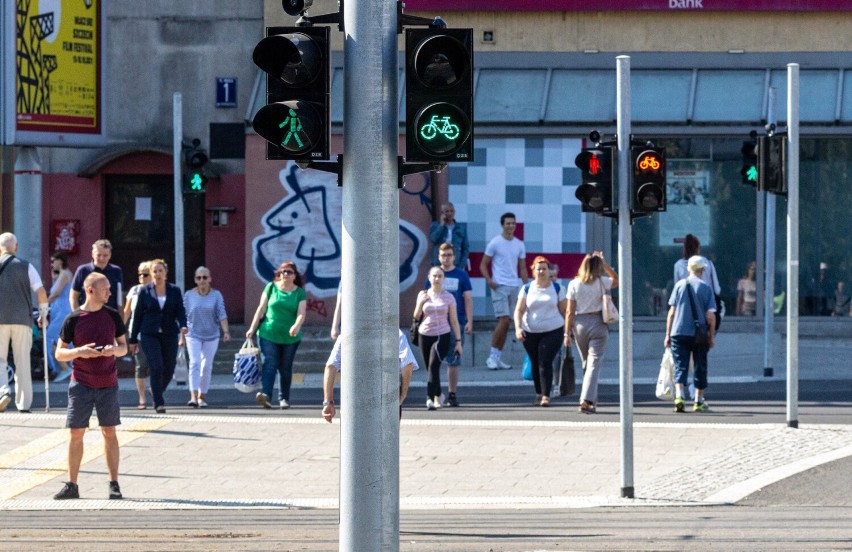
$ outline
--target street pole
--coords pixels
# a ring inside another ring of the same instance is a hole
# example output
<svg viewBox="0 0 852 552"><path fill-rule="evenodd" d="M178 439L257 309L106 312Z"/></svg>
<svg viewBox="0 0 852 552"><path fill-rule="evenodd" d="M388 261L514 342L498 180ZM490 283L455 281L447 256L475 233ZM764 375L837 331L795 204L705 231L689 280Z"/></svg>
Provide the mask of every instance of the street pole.
<svg viewBox="0 0 852 552"><path fill-rule="evenodd" d="M766 198L765 221L765 230L764 299L763 303L764 313L764 377L771 377L775 374L772 365L772 342L774 315L774 280L776 229L776 199L775 194L765 193ZM767 122L772 125L777 124L777 89L770 86Z"/></svg>
<svg viewBox="0 0 852 552"><path fill-rule="evenodd" d="M39 155L36 147L26 146L18 149L14 167L14 217L13 230L18 242L18 256L28 261L41 273L42 261L42 234L43 222L42 211L43 179Z"/></svg>
<svg viewBox="0 0 852 552"><path fill-rule="evenodd" d="M399 550L399 371L398 352L399 312L399 242L398 151L399 129L398 112L397 3L365 0L347 0L344 6L344 148L342 168L343 196L342 275L342 396L340 482L340 550L351 552Z"/></svg>
<svg viewBox="0 0 852 552"><path fill-rule="evenodd" d="M621 273L619 280L620 315L619 326L619 357L620 417L622 452L622 478L621 497L634 498L633 467L633 352L632 277L632 233L629 189L629 172L628 168L630 157L631 119L630 56L617 56L617 130L618 152L618 266Z"/></svg>
<svg viewBox="0 0 852 552"><path fill-rule="evenodd" d="M176 91L173 95L173 189L175 256L174 263L175 284L182 290L184 289L185 276L184 245L184 218L181 165L182 145L182 94Z"/></svg>
<svg viewBox="0 0 852 552"><path fill-rule="evenodd" d="M787 237L787 426L793 428L798 427L797 411L798 407L798 371L799 293L799 133L799 65L791 62L788 66L787 115L788 151L786 168L788 188Z"/></svg>

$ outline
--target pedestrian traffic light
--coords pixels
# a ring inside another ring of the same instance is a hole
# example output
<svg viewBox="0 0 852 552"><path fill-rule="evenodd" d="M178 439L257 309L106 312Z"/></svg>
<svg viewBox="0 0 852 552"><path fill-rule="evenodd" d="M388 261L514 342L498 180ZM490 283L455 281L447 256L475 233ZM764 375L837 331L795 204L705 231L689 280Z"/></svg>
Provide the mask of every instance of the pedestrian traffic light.
<svg viewBox="0 0 852 552"><path fill-rule="evenodd" d="M645 146L632 146L631 151L631 160L633 181L632 212L640 214L666 211L666 173L665 148Z"/></svg>
<svg viewBox="0 0 852 552"><path fill-rule="evenodd" d="M748 185L756 187L758 182L758 166L757 143L753 141L744 141L741 151L743 156L743 165L740 172L742 176L742 183Z"/></svg>
<svg viewBox="0 0 852 552"><path fill-rule="evenodd" d="M418 28L406 28L406 157L409 161L432 162L473 161L473 66L472 29Z"/></svg>
<svg viewBox="0 0 852 552"><path fill-rule="evenodd" d="M205 193L208 179L205 173L204 168L208 161L208 157L204 150L200 148L200 140L196 138L192 140L192 146L184 148L184 166L183 189L184 193Z"/></svg>
<svg viewBox="0 0 852 552"><path fill-rule="evenodd" d="M611 213L615 211L613 203L613 192L614 146L603 146L595 148L585 148L576 156L575 163L581 172L581 183L574 194L579 201L583 212Z"/></svg>
<svg viewBox="0 0 852 552"><path fill-rule="evenodd" d="M774 134L770 136L761 136L758 140L758 191L765 191L780 195L787 195L787 190L785 172L784 168L786 163L786 136Z"/></svg>
<svg viewBox="0 0 852 552"><path fill-rule="evenodd" d="M258 43L253 52L253 62L267 74L267 105L258 110L253 122L253 128L259 135L267 140L267 159L286 160L329 160L329 120L330 98L329 53L329 27L269 27L266 32L267 36Z"/></svg>

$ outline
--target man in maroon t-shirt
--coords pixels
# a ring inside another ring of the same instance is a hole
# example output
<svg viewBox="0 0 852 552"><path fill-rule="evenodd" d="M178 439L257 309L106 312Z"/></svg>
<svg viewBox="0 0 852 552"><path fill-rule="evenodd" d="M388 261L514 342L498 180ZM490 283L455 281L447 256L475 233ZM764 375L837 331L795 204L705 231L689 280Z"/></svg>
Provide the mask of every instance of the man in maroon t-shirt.
<svg viewBox="0 0 852 552"><path fill-rule="evenodd" d="M84 438L93 409L96 410L104 442L104 451L109 477L109 499L121 499L122 495L118 484L119 446L116 434L116 426L120 424L120 413L118 397L118 381L115 357L125 355L127 351L125 326L118 312L106 306L110 293L110 282L102 273L91 273L83 283L86 299L82 306L67 317L62 326L55 356L59 362L74 360L71 380L68 390L68 408L66 425L70 430L68 461L69 480L60 492L53 496L57 500L79 498L77 479L84 450ZM71 349L70 343L77 345Z"/></svg>

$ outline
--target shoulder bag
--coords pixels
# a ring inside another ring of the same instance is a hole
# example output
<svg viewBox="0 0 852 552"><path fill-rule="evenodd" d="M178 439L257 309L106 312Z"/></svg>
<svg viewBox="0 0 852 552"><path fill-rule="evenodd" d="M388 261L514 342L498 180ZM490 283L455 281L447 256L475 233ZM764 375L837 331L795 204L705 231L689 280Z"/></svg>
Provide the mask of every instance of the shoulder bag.
<svg viewBox="0 0 852 552"><path fill-rule="evenodd" d="M619 312L613 301L611 296L607 291L604 286L601 279L598 279L602 294L602 318L604 323L609 324L617 322L619 317Z"/></svg>
<svg viewBox="0 0 852 552"><path fill-rule="evenodd" d="M687 280L686 285L692 315L694 319L695 331L695 345L709 345L709 329L707 326L700 324L697 314L697 311L695 305L693 292L691 284Z"/></svg>

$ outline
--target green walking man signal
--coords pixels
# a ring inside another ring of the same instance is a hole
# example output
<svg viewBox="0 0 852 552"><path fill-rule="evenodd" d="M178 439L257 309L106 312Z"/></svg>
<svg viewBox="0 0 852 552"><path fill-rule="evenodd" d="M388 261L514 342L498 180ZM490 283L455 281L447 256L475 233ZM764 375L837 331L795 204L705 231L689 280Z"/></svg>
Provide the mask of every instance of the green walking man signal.
<svg viewBox="0 0 852 552"><path fill-rule="evenodd" d="M295 111L291 107L289 110L289 116L283 122L279 124L279 128L283 128L289 124L289 129L281 144L282 146L286 146L292 137L296 142L300 150L304 145L298 133L302 131L303 127L300 119Z"/></svg>

